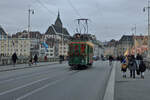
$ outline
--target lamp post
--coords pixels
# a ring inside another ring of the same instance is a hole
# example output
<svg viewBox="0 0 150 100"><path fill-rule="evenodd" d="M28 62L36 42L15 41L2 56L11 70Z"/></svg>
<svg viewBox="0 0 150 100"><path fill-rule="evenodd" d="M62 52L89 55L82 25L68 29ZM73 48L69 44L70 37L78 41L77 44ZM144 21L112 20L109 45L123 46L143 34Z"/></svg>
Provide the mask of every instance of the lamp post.
<svg viewBox="0 0 150 100"><path fill-rule="evenodd" d="M143 9L144 13L147 8L148 14L148 56L146 57L150 58L150 18L149 17L150 13L149 15L150 8L150 4L149 6L150 2L149 0L148 3L148 7L144 7Z"/></svg>
<svg viewBox="0 0 150 100"><path fill-rule="evenodd" d="M134 31L132 32L133 34L133 45L135 52L134 50L134 55L136 58L137 52L136 47L137 49L136 44L136 25L135 23L135 27L134 27L130 30Z"/></svg>
<svg viewBox="0 0 150 100"><path fill-rule="evenodd" d="M34 9L30 9L29 7L28 14L28 38L30 38L30 19L31 11L33 15L34 13Z"/></svg>

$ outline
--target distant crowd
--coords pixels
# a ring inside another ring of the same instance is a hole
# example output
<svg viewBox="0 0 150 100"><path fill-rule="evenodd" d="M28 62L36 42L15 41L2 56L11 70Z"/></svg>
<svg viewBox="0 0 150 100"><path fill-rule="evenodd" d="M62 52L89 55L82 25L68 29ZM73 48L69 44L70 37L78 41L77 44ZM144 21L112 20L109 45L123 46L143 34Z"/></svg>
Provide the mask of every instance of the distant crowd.
<svg viewBox="0 0 150 100"><path fill-rule="evenodd" d="M122 74L123 78L126 78L126 76L127 78L126 73L128 69L130 73L130 77L132 78L135 78L136 75L140 75L142 79L143 77L144 79L144 73L146 70L146 66L143 59L142 55L138 54L136 56L134 55L120 56L115 59L110 55L108 59L109 61L110 66L112 64L110 63L114 60L119 60L121 63L121 69L123 76Z"/></svg>
<svg viewBox="0 0 150 100"><path fill-rule="evenodd" d="M137 54L135 58L135 55L131 55L125 56L120 60L121 64L121 70L123 73L123 77L126 77L126 72L128 68L130 72L130 77L133 78L135 78L135 75L140 75L142 79L143 77L144 79L144 73L146 70L146 66L143 59L142 55L138 54Z"/></svg>

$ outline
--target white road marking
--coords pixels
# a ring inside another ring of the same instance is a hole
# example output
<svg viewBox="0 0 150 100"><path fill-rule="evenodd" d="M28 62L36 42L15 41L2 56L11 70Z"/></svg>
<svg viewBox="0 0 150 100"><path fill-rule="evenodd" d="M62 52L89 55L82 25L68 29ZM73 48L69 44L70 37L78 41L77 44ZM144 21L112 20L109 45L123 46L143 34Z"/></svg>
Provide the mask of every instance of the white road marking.
<svg viewBox="0 0 150 100"><path fill-rule="evenodd" d="M24 88L28 86L32 85L39 82L49 79L50 78L46 78L39 80L26 84L19 87L8 90L0 93L0 96L5 94L10 93L14 91L18 90L22 88Z"/></svg>
<svg viewBox="0 0 150 100"><path fill-rule="evenodd" d="M46 81L44 80L55 78L53 77L49 77L35 81L32 82L18 87L16 88L11 89L0 93L0 96L10 93L23 88L30 86L39 82ZM69 74L74 72L71 72L73 71L69 72L66 74L70 73Z"/></svg>
<svg viewBox="0 0 150 100"><path fill-rule="evenodd" d="M35 89L35 90L28 93L16 99L17 100L21 100L29 96L34 94L35 93L40 91L46 88L59 82L64 80L66 78L59 80L57 80L55 81L45 85L42 87Z"/></svg>
<svg viewBox="0 0 150 100"><path fill-rule="evenodd" d="M111 67L113 67L110 75L107 87L105 93L103 100L114 100L114 94L115 80L115 75L116 65L116 61L114 65L113 63L113 66Z"/></svg>
<svg viewBox="0 0 150 100"><path fill-rule="evenodd" d="M29 73L31 75L21 76L20 76L16 78L4 80L0 81L0 84L3 83L11 81L18 79L21 79L33 76L36 76L42 74L44 73L43 72L47 72L45 73L44 74L50 73L48 72L52 70L46 71L48 70L42 72L40 73L31 74ZM52 67L50 68L54 68L56 67Z"/></svg>

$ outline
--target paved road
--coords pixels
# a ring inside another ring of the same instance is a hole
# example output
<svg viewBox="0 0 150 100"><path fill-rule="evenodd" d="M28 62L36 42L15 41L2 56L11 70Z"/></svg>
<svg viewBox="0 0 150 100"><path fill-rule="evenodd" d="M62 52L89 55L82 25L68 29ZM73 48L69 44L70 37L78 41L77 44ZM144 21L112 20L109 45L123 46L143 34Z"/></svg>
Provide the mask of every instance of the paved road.
<svg viewBox="0 0 150 100"><path fill-rule="evenodd" d="M115 99L113 100L150 100L150 71L148 70L146 70L145 74L145 78L143 79L139 76L141 75L136 75L135 79L131 78L130 79L130 74L128 69L127 72L127 78L123 78L122 75L120 67L121 66L118 62L118 64L116 68L116 73L115 88Z"/></svg>
<svg viewBox="0 0 150 100"><path fill-rule="evenodd" d="M94 63L93 67L85 70L69 70L69 65L68 67L67 63L51 65L41 67L26 69L14 70L7 72L0 72L0 100L102 100L104 93L106 88L107 82L111 68L108 64L109 63L105 62L100 61Z"/></svg>

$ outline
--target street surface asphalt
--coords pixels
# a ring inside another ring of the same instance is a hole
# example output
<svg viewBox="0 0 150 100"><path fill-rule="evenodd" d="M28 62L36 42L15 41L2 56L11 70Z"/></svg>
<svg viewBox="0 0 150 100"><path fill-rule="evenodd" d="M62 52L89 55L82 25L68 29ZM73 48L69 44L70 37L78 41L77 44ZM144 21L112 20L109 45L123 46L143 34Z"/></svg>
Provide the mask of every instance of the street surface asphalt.
<svg viewBox="0 0 150 100"><path fill-rule="evenodd" d="M116 67L115 84L115 91L114 100L150 100L150 70L146 70L145 75L144 74L145 78L143 79L139 76L141 75L136 75L135 79L131 78L130 77L129 70L127 70L126 75L127 73L127 77L125 78L122 77L122 74L120 70L121 70L120 66L122 65L118 64Z"/></svg>
<svg viewBox="0 0 150 100"><path fill-rule="evenodd" d="M4 72L0 72L0 100L103 100L103 96L104 96L107 84L111 70L111 66L109 66L107 61L98 61L94 62L93 67L83 70L70 70L68 65L67 62L66 62L62 64L55 64L34 68L29 68L17 70L8 71Z"/></svg>

